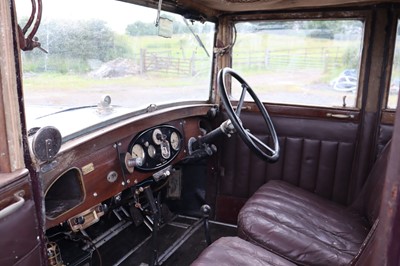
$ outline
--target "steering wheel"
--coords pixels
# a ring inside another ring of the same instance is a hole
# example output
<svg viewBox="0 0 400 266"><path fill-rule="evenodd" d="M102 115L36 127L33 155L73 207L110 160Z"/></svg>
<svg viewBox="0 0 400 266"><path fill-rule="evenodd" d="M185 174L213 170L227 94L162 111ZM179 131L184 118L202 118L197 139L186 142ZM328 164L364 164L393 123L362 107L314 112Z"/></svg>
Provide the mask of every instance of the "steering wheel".
<svg viewBox="0 0 400 266"><path fill-rule="evenodd" d="M248 84L240 75L230 68L224 68L219 71L217 79L219 89L222 102L227 112L229 119L241 138L249 148L252 151L260 158L273 163L279 159L279 153L280 149L277 135L271 119L267 111L262 103ZM246 94L247 91L253 99L259 109L272 137L273 143L273 147L271 147L252 134L249 130L245 129L241 120L240 115ZM240 83L242 88L242 92L235 112L227 93L225 82L228 73Z"/></svg>

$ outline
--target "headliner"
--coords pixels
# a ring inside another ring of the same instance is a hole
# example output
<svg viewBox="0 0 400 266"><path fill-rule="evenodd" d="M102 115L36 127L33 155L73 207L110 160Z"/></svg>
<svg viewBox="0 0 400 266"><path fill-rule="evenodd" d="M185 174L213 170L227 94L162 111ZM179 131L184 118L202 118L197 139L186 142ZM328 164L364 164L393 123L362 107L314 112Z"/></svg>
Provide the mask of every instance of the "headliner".
<svg viewBox="0 0 400 266"><path fill-rule="evenodd" d="M356 7L386 3L400 3L400 0L317 0L162 0L162 9L168 11L179 13L193 17L200 16L210 19L215 18L221 15L234 13L258 11L275 11L280 10L291 11L304 9L325 8ZM157 8L159 0L119 0L121 1L139 4L145 6Z"/></svg>

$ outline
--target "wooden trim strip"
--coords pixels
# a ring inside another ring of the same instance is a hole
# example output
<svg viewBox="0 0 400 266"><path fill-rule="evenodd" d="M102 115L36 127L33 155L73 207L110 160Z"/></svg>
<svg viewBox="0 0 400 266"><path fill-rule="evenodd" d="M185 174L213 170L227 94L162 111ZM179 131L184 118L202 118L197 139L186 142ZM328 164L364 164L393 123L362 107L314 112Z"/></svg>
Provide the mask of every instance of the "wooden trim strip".
<svg viewBox="0 0 400 266"><path fill-rule="evenodd" d="M15 53L14 44L15 37L12 30L16 24L12 17L13 8L9 5L14 1L0 0L0 87L0 91L1 95L0 100L2 108L0 108L0 172L9 173L19 169L24 168L24 162L22 142L21 124L20 120L18 100L16 67L15 60L19 57Z"/></svg>

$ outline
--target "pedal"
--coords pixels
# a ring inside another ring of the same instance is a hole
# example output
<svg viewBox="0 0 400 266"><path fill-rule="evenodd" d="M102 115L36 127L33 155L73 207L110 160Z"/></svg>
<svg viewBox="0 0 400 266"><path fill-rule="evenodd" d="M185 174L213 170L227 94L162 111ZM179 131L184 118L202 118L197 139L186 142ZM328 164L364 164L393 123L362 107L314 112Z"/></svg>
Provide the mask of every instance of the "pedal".
<svg viewBox="0 0 400 266"><path fill-rule="evenodd" d="M168 182L167 191L167 195L166 195L168 199L177 200L181 199L182 181L182 173L181 169L175 169L170 176Z"/></svg>
<svg viewBox="0 0 400 266"><path fill-rule="evenodd" d="M125 218L130 218L130 217L129 213L125 210L125 208L121 206L121 207L118 208L113 210L114 215L118 218L119 221L121 221Z"/></svg>
<svg viewBox="0 0 400 266"><path fill-rule="evenodd" d="M132 218L135 225L135 226L139 226L143 223L144 219L142 214L140 210L133 205L131 205L129 209L131 217Z"/></svg>

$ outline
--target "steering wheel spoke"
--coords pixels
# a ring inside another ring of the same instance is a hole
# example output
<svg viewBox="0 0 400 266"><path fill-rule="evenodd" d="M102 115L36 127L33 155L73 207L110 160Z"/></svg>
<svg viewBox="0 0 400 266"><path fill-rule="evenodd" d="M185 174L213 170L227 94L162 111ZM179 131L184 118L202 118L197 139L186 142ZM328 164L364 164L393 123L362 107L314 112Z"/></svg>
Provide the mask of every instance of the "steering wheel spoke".
<svg viewBox="0 0 400 266"><path fill-rule="evenodd" d="M242 84L242 91L236 110L236 114L239 118L240 116L240 115L243 105L247 90L247 88L246 84Z"/></svg>
<svg viewBox="0 0 400 266"><path fill-rule="evenodd" d="M233 70L229 68L224 68L218 72L218 87L220 92L221 100L224 105L230 120L239 135L248 147L260 158L272 162L279 160L279 154L280 150L278 138L271 119L265 107L245 80ZM241 112L247 92L250 94L261 113L271 136L273 141L273 147L263 142L249 131L245 129L241 120L240 117ZM226 77L229 74L241 84L242 88L241 95L236 109L235 111L228 96L225 83Z"/></svg>
<svg viewBox="0 0 400 266"><path fill-rule="evenodd" d="M267 145L263 142L257 137L253 135L250 131L247 131L247 133L251 139L259 145L263 147L264 149L268 150L271 155L274 155L276 153L275 150L274 150Z"/></svg>

